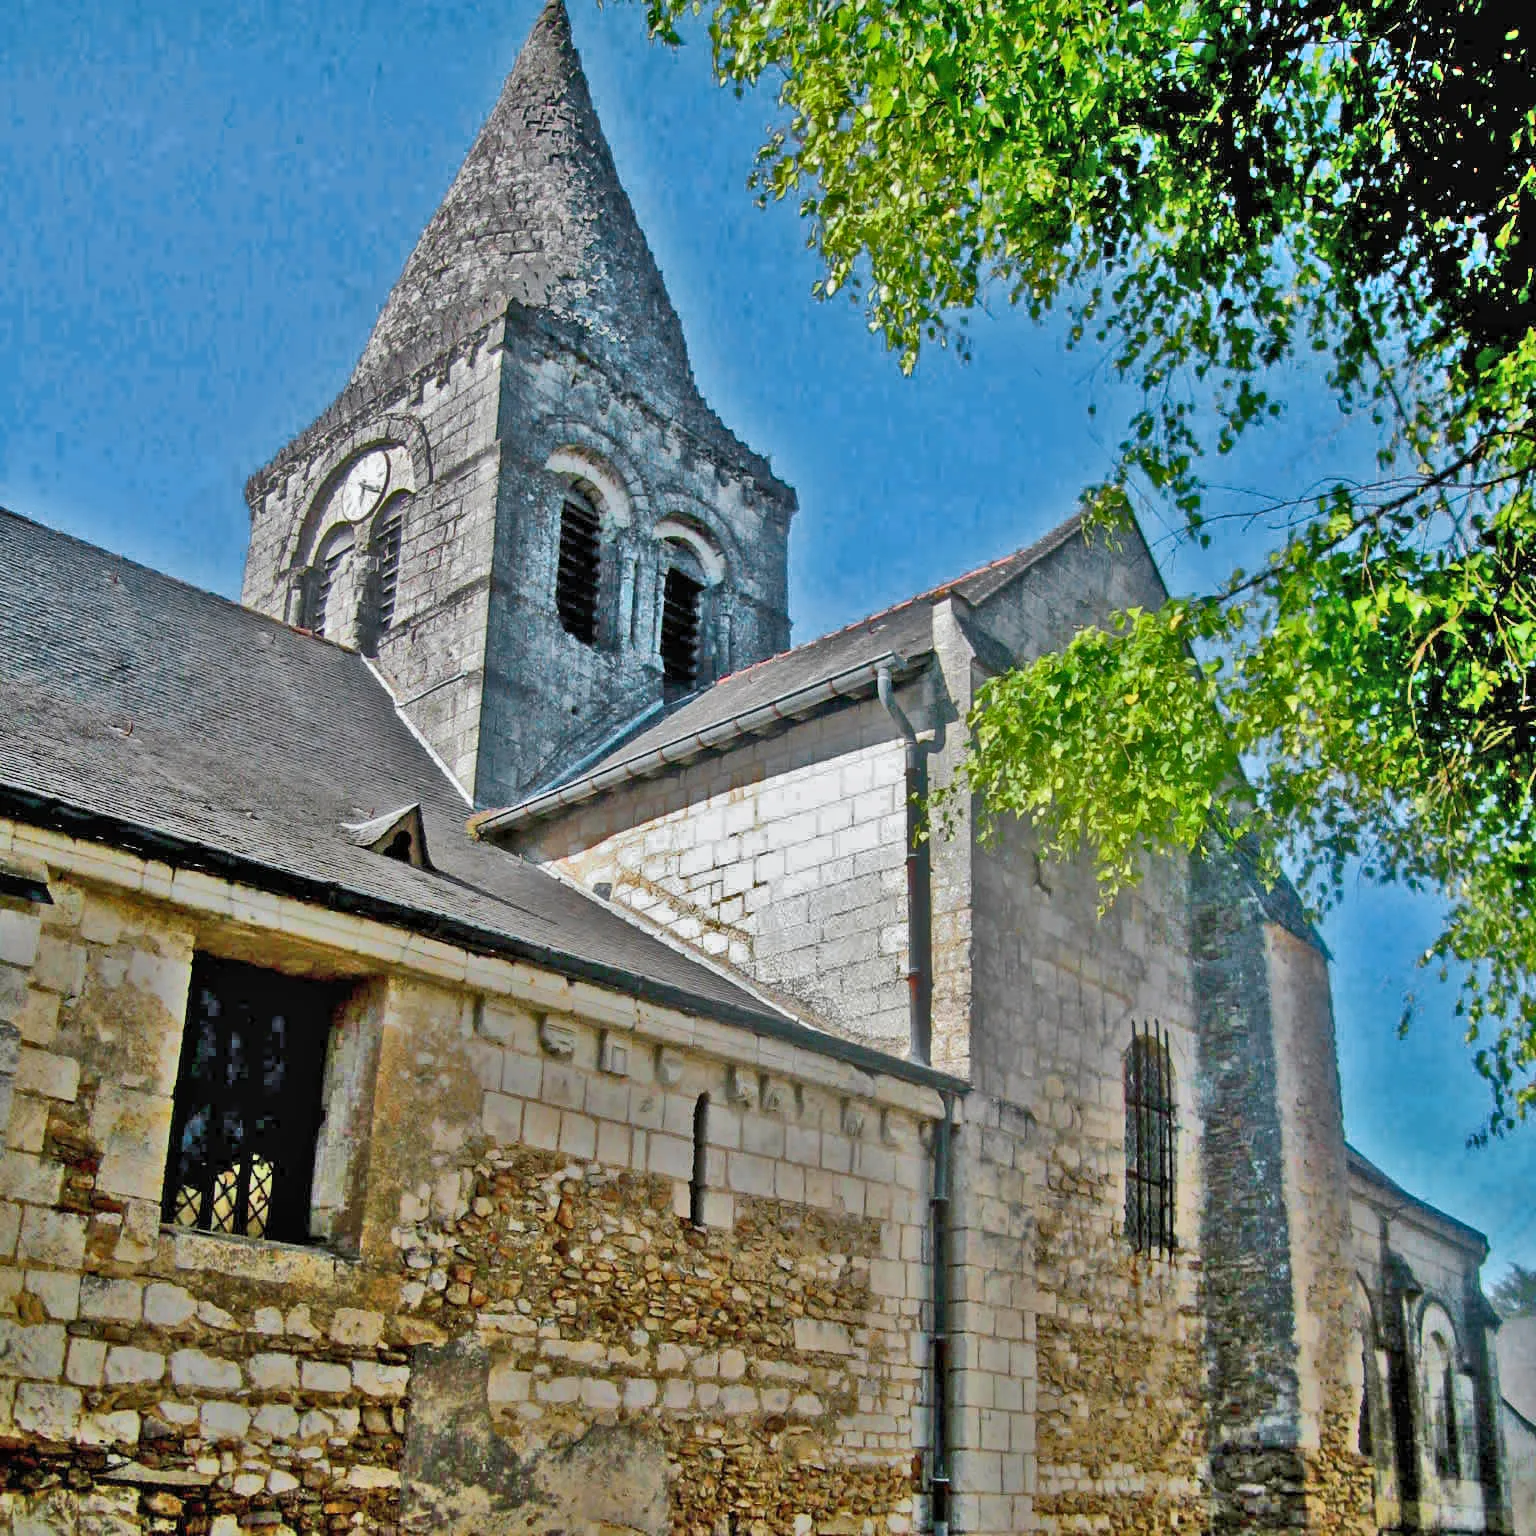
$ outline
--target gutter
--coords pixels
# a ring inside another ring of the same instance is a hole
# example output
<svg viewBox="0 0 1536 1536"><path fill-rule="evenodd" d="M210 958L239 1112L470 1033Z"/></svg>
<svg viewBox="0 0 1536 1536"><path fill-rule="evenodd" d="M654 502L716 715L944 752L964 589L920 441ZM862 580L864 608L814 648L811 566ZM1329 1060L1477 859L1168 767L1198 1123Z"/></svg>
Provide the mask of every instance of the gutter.
<svg viewBox="0 0 1536 1536"><path fill-rule="evenodd" d="M510 808L485 811L469 819L471 835L487 840L514 831L634 780L694 761L712 751L721 750L746 737L765 734L778 725L797 720L828 703L874 690L881 670L905 677L916 670L914 663L892 651L877 659L848 669L646 751L635 754L587 776L533 796Z"/></svg>
<svg viewBox="0 0 1536 1536"><path fill-rule="evenodd" d="M409 930L472 953L525 962L573 980L589 982L610 991L692 1016L740 1026L758 1035L783 1041L874 1075L885 1075L944 1093L965 1094L970 1084L950 1075L811 1028L784 1014L772 1014L733 1003L706 999L682 987L637 975L623 968L577 956L475 924L295 872L11 784L0 784L0 815L79 839L106 844L168 865L212 874L256 889Z"/></svg>
<svg viewBox="0 0 1536 1536"><path fill-rule="evenodd" d="M906 870L908 926L909 1059L927 1066L931 1053L932 980L931 848L921 824L928 784L927 759L930 745L920 742L912 724L895 699L892 670L886 661L877 666L877 692L881 703L893 720L904 741Z"/></svg>

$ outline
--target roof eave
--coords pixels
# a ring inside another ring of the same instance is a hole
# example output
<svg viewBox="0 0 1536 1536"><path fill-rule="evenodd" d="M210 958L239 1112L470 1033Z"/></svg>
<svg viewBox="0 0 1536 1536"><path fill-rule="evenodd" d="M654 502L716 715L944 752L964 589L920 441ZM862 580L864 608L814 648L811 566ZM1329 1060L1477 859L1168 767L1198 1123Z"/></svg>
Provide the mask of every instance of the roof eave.
<svg viewBox="0 0 1536 1536"><path fill-rule="evenodd" d="M671 768L682 767L714 752L723 752L744 738L763 735L811 715L830 704L843 703L875 690L879 670L889 668L896 679L905 680L919 671L927 652L909 658L890 650L879 657L801 687L711 725L614 763L508 808L484 811L469 819L472 835L490 842L593 799L610 790Z"/></svg>
<svg viewBox="0 0 1536 1536"><path fill-rule="evenodd" d="M0 782L0 813L30 825L114 847L179 868L195 869L273 894L403 928L477 954L518 961L688 1015L734 1025L846 1063L868 1073L887 1076L945 1093L964 1094L970 1090L965 1080L855 1042L821 1033L787 1015L710 999L671 984L464 921L281 868L169 832L95 810L17 784Z"/></svg>

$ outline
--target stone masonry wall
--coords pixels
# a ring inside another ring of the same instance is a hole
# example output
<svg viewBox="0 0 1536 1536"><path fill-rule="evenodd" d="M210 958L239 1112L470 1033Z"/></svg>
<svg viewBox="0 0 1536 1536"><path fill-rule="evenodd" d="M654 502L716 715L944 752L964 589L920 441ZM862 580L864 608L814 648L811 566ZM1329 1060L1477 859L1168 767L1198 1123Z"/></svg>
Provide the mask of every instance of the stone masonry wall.
<svg viewBox="0 0 1536 1536"><path fill-rule="evenodd" d="M538 840L525 850L552 860L588 888L607 883L611 898L810 1011L834 1029L904 1055L909 1037L906 950L904 763L902 749L879 703L870 701L612 795L531 834Z"/></svg>
<svg viewBox="0 0 1536 1536"><path fill-rule="evenodd" d="M502 357L500 322L467 339L435 366L362 412L313 437L304 456L252 480L252 525L242 595L244 604L276 618L301 620L291 596L321 532L316 519L338 477L371 444L398 444L409 472L394 622L376 641L379 668L414 723L468 792L474 791L480 740L484 655L495 533L499 451L496 435ZM360 525L353 561L362 566L369 524Z"/></svg>
<svg viewBox="0 0 1536 1536"><path fill-rule="evenodd" d="M1290 1224L1301 1427L1300 1440L1306 1452L1307 1521L1310 1530L1359 1536L1376 1530L1372 1468L1358 1450L1359 1391L1353 1367L1361 1346L1356 1330L1349 1182L1342 1128L1342 1106L1326 957L1314 945L1272 922L1263 932L1275 1034L1276 1094L1282 1115L1286 1204L1301 1217Z"/></svg>
<svg viewBox="0 0 1536 1536"><path fill-rule="evenodd" d="M703 1536L723 1529L879 1536L911 1530L917 1508L928 1159L922 1140L938 1094L798 1047L644 1005L525 967L414 940L406 952L389 930L22 828L0 825L0 852L49 878L52 906L0 909L0 1001L21 1039L0 1177L0 1528L71 1533L405 1531L533 1535L575 1529ZM301 973L356 979L347 1019L377 1030L373 1092L333 1103L354 1144L359 1197L329 1248L296 1247L161 1228L160 1190L192 953L207 949ZM695 1105L708 1094L704 1226L688 1222Z"/></svg>
<svg viewBox="0 0 1536 1536"><path fill-rule="evenodd" d="M1202 1128L1196 1100L1183 874L1173 863L1158 864L1101 919L1091 872L1081 865L1041 864L1029 829L1011 821L974 854L975 983L971 1053L977 1091L967 1105L963 1185L957 1222L963 1230L965 1325L978 1366L962 1385L974 1414L961 1413L967 1474L1001 1446L1002 1491L1012 1502L980 1500L975 1530L1151 1532L1202 1525L1207 1479L1202 1320L1199 1313ZM1177 1100L1175 1255L1134 1254L1125 1238L1124 1060L1132 1027L1156 1021L1169 1037ZM992 1341L1018 1339L1006 1355Z"/></svg>

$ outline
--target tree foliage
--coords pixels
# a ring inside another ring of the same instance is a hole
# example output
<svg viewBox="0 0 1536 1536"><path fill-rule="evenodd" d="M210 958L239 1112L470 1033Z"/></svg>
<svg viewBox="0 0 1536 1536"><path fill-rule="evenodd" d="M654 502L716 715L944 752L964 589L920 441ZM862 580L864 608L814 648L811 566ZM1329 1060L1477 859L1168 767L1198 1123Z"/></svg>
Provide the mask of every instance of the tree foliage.
<svg viewBox="0 0 1536 1536"><path fill-rule="evenodd" d="M1508 1273L1491 1287L1490 1300L1503 1318L1536 1317L1536 1270L1512 1263Z"/></svg>
<svg viewBox="0 0 1536 1536"><path fill-rule="evenodd" d="M962 339L965 312L997 291L1039 316L1064 315L1074 344L1098 346L1141 397L1109 474L1083 493L1090 522L1113 528L1143 498L1160 498L1192 540L1219 533L1203 467L1282 407L1283 382L1314 353L1341 408L1373 419L1384 443L1374 484L1340 483L1287 511L1276 550L1257 572L1235 571L1217 592L1129 614L985 688L974 716L970 780L990 814L1029 813L1060 853L1086 849L1097 860L1106 899L1139 872L1145 852L1244 839L1276 862L1289 852L1317 902L1336 894L1346 868L1444 893L1447 918L1424 963L1459 975L1459 1009L1493 1095L1489 1129L1504 1131L1536 1103L1536 828L1532 822L1536 569L1532 450L1536 445L1536 97L1529 29L1503 0L743 0L646 0L654 34L673 39L683 14L707 8L717 76L738 86L775 81L781 118L761 149L754 178L762 198L796 197L824 269L820 292L852 291L907 369L926 345Z"/></svg>

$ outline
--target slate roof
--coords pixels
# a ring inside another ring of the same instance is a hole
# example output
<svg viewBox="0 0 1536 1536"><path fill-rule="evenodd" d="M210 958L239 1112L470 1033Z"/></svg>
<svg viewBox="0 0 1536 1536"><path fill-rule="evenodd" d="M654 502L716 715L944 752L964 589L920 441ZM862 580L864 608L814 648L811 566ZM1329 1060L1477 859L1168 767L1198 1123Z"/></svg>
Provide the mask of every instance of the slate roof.
<svg viewBox="0 0 1536 1536"><path fill-rule="evenodd" d="M592 350L619 369L655 386L693 429L713 436L725 430L697 391L681 326L649 246L621 183L593 104L562 0L550 0L539 16L487 120L389 296L354 374L354 382L400 372L402 358L419 364L442 350L442 338L463 329L465 318L505 311L510 303L575 322Z"/></svg>
<svg viewBox="0 0 1536 1536"><path fill-rule="evenodd" d="M690 738L744 714L894 653L909 663L932 653L932 611L939 602L956 595L972 605L982 603L1079 533L1082 520L1074 515L1032 544L865 619L732 674L684 700L663 717L567 779L541 787L521 803L527 806L553 788L580 784ZM490 811L477 815L476 824L492 834L498 818L511 813Z"/></svg>
<svg viewBox="0 0 1536 1536"><path fill-rule="evenodd" d="M727 978L668 947L601 903L515 855L474 842L463 829L468 807L399 716L386 689L358 654L0 509L0 812L299 895L332 907L365 912L482 952L507 953L681 1008L783 1032L788 1019ZM343 825L388 812L419 801L433 872L357 847ZM808 1028L792 1025L795 1035L820 1042ZM910 1077L904 1063L880 1067Z"/></svg>

